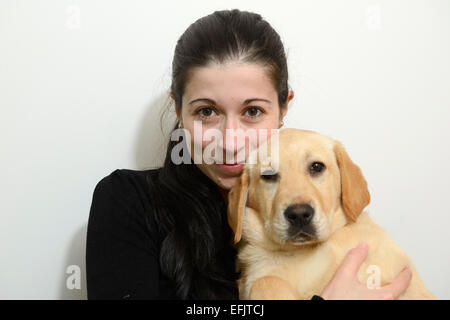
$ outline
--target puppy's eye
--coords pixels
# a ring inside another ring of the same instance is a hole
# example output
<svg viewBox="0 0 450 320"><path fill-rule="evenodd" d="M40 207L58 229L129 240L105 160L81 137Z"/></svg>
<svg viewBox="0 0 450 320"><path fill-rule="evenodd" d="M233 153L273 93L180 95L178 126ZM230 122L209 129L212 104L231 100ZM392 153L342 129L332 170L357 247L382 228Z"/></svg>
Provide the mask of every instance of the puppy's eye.
<svg viewBox="0 0 450 320"><path fill-rule="evenodd" d="M310 174L312 175L316 175L320 173L325 170L325 165L323 163L319 162L315 162L311 164L310 169Z"/></svg>
<svg viewBox="0 0 450 320"><path fill-rule="evenodd" d="M279 174L271 170L268 171L264 171L261 176L262 179L266 181L274 182L278 180L279 178Z"/></svg>

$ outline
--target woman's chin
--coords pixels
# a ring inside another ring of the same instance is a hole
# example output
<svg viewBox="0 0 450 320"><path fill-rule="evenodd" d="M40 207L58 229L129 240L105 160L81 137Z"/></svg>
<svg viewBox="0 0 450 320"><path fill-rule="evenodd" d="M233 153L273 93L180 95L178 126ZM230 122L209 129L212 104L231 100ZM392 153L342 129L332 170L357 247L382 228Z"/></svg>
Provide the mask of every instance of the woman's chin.
<svg viewBox="0 0 450 320"><path fill-rule="evenodd" d="M226 190L230 190L238 181L240 177L240 174L235 174L233 175L225 171L221 170L215 165L207 165L197 164L200 170L211 180L222 189Z"/></svg>
<svg viewBox="0 0 450 320"><path fill-rule="evenodd" d="M239 178L239 176L234 176L232 177L217 177L214 182L216 182L217 185L223 189L228 190L229 190L238 182Z"/></svg>

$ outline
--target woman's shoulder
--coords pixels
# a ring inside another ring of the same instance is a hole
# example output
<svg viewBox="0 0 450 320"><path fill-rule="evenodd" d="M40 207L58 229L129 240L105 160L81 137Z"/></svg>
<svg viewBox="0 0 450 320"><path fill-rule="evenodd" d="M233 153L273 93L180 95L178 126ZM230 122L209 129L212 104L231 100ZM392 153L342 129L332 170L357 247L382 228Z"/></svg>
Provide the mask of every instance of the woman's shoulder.
<svg viewBox="0 0 450 320"><path fill-rule="evenodd" d="M152 179L153 175L157 174L159 168L157 169L142 170L122 169L117 169L102 178L95 187L94 193L101 193L105 195L113 196L122 200L126 200L140 198L141 200L148 200L148 179ZM146 201L143 202L144 205Z"/></svg>
<svg viewBox="0 0 450 320"><path fill-rule="evenodd" d="M117 169L100 179L96 185L93 193L90 214L90 222L94 226L105 228L109 225L115 225L119 224L123 226L131 225L144 227L148 227L151 219L153 210L148 189L148 180L160 170L158 169L139 170L123 169Z"/></svg>
<svg viewBox="0 0 450 320"><path fill-rule="evenodd" d="M116 169L97 181L93 194L88 223L86 241L86 275L89 299L120 299L126 297L134 299L154 299L166 293L161 289L164 284L163 278L159 278L159 254L161 246L161 239L159 230L154 221L154 208L150 202L147 179L159 170L142 170Z"/></svg>
<svg viewBox="0 0 450 320"><path fill-rule="evenodd" d="M102 185L110 183L114 183L117 186L126 187L130 187L132 183L139 182L141 187L146 181L148 176L151 176L157 173L161 168L157 168L155 169L142 170L122 169L116 169L109 174L100 179L98 184Z"/></svg>

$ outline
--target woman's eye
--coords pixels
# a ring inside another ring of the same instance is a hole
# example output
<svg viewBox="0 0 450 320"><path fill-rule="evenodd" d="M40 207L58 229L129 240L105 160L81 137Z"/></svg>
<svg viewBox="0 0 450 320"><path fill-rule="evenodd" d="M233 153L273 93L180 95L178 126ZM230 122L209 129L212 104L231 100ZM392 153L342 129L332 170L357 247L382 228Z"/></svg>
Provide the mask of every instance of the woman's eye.
<svg viewBox="0 0 450 320"><path fill-rule="evenodd" d="M216 115L216 111L211 107L204 107L199 109L195 112L202 118L205 119L209 119ZM247 117L252 118L256 118L260 116L263 112L260 108L256 107L251 107L247 109L246 108L245 114Z"/></svg>
<svg viewBox="0 0 450 320"><path fill-rule="evenodd" d="M319 162L315 162L311 164L310 169L310 174L312 175L316 175L320 173L325 169L325 165L323 163Z"/></svg>
<svg viewBox="0 0 450 320"><path fill-rule="evenodd" d="M255 118L259 116L262 112L260 108L254 107L249 107L245 112L246 115L251 118Z"/></svg>
<svg viewBox="0 0 450 320"><path fill-rule="evenodd" d="M214 108L206 107L198 110L197 113L201 118L211 118L213 114L216 112L212 109Z"/></svg>

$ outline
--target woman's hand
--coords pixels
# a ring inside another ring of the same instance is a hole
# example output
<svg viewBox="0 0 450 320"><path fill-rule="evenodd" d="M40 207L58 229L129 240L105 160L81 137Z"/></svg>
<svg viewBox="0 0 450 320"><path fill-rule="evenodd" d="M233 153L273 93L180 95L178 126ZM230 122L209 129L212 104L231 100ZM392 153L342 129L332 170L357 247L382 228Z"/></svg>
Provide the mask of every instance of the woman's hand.
<svg viewBox="0 0 450 320"><path fill-rule="evenodd" d="M326 300L391 300L395 299L405 291L409 285L412 277L412 273L408 268L403 269L391 283L377 289L370 289L364 284L360 283L357 277L357 273L362 263L366 258L368 254L368 248L367 244L363 243L349 251L332 279L324 290L320 296Z"/></svg>

